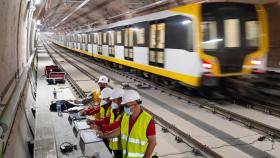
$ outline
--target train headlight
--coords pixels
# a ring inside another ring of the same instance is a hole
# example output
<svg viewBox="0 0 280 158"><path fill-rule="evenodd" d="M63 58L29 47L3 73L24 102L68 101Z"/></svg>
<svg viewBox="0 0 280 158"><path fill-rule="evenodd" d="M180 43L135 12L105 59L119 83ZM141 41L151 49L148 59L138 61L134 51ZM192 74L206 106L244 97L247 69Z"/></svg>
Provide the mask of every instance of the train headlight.
<svg viewBox="0 0 280 158"><path fill-rule="evenodd" d="M262 63L262 61L261 60L253 59L251 60L251 64L256 65L261 65Z"/></svg>
<svg viewBox="0 0 280 158"><path fill-rule="evenodd" d="M213 67L211 63L206 61L203 61L202 66L203 68L208 69L212 69L212 67Z"/></svg>

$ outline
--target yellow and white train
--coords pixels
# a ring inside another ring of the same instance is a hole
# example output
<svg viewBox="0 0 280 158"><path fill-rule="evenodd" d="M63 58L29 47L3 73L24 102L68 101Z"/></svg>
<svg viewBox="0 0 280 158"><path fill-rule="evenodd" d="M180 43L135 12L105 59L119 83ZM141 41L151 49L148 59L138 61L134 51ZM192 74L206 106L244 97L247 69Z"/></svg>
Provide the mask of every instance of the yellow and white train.
<svg viewBox="0 0 280 158"><path fill-rule="evenodd" d="M200 3L181 6L176 8L126 20L121 21L96 28L89 32L81 34L55 35L53 41L57 44L72 50L98 59L103 60L135 69L146 73L181 82L192 87L209 86L217 85L220 78L250 74L256 72L263 72L266 68L266 59L268 51L268 29L266 13L262 5L254 4L219 2L214 3Z"/></svg>

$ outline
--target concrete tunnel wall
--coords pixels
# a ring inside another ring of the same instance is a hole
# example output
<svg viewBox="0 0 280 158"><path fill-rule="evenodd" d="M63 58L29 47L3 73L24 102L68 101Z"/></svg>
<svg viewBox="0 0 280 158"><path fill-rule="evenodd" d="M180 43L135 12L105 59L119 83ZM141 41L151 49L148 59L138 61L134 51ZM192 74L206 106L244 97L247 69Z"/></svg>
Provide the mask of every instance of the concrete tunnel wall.
<svg viewBox="0 0 280 158"><path fill-rule="evenodd" d="M5 99L10 97L17 83L19 83L19 76L21 76L29 58L31 55L34 49L29 46L33 46L34 28L29 27L35 25L30 25L29 17L32 17L32 15L29 11L29 0L2 0L0 3L0 17L1 21L0 30L0 77L0 95L5 97L1 97L0 102L2 105L7 103ZM33 137L27 121L29 121L31 127L34 131L34 118L31 113L31 107L34 101L31 91L30 83L27 82L22 98L18 106L13 124L7 140L3 149L4 153L0 153L1 156L12 158L27 157L31 157L28 150L28 142L33 142ZM0 116L2 115L2 111L0 111ZM30 37L28 41L28 37Z"/></svg>

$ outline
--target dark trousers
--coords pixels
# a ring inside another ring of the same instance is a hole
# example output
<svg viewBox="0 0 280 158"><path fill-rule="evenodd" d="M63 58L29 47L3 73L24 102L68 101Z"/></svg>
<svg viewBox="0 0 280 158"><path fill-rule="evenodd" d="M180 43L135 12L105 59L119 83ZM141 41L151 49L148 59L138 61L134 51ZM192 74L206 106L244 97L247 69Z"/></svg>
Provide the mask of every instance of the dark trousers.
<svg viewBox="0 0 280 158"><path fill-rule="evenodd" d="M109 140L107 139L103 139L104 142L106 146L110 152L111 154L112 152L112 151L109 146Z"/></svg>
<svg viewBox="0 0 280 158"><path fill-rule="evenodd" d="M123 151L121 150L113 150L114 156L114 158L122 158L122 155Z"/></svg>

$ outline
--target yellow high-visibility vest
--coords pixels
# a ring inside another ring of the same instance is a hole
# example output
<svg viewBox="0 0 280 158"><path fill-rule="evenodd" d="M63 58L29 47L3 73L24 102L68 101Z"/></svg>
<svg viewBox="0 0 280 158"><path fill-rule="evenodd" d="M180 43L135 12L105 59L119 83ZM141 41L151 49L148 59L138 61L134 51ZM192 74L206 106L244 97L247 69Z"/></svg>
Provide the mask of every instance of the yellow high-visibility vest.
<svg viewBox="0 0 280 158"><path fill-rule="evenodd" d="M100 88L93 90L92 95L92 97L94 105L100 105L100 100L101 92Z"/></svg>
<svg viewBox="0 0 280 158"><path fill-rule="evenodd" d="M111 105L107 110L105 114L105 108L104 107L100 105L99 119L104 119L105 117L109 117L111 113L110 112L112 108L111 109Z"/></svg>
<svg viewBox="0 0 280 158"><path fill-rule="evenodd" d="M111 150L122 150L121 137L122 136L118 136L116 137L110 138L109 142L109 146ZM113 109L111 109L110 120L109 124L111 124L115 122L115 121L119 121L122 117L124 113L124 112L119 113L119 114L115 120L115 116L113 112Z"/></svg>
<svg viewBox="0 0 280 158"><path fill-rule="evenodd" d="M140 114L129 134L129 120L130 116L129 115L125 113L123 116L121 124L121 136L123 152L123 158L135 158L139 157L140 158L144 157L144 155L147 149L148 143L148 139L146 135L147 129L152 117L151 115L144 111Z"/></svg>

